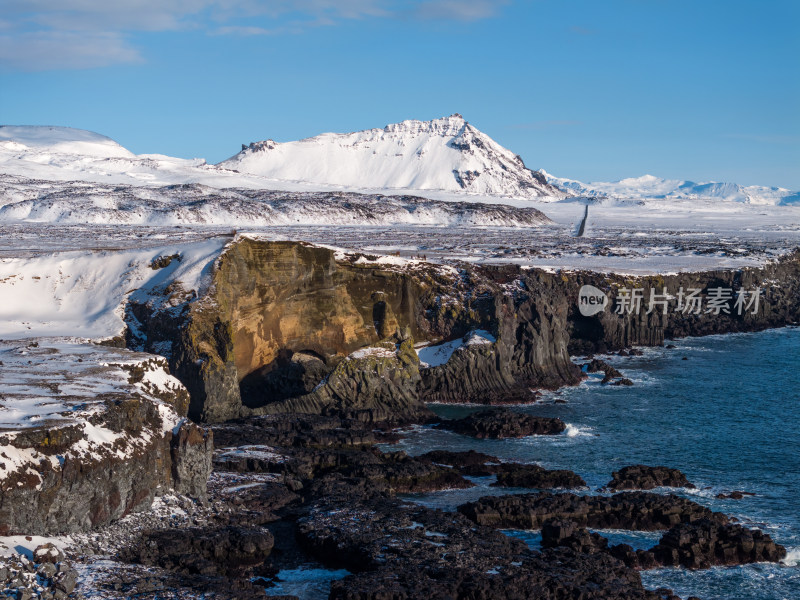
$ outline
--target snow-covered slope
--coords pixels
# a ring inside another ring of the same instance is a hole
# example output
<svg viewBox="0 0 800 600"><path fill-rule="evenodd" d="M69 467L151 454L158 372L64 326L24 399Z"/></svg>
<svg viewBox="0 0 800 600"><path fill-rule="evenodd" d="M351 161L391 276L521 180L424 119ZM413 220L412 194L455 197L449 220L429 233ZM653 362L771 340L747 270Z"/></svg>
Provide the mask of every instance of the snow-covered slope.
<svg viewBox="0 0 800 600"><path fill-rule="evenodd" d="M345 187L372 188L391 190L435 190L520 198L552 197L563 199L567 194L549 185L540 174L527 168L520 157L502 146L471 125L461 115L455 114L448 117L427 121L408 120L379 129L371 129L347 134L327 133L295 142L279 143L269 140L252 143L238 154L218 165L222 167L274 179L325 184Z"/></svg>
<svg viewBox="0 0 800 600"><path fill-rule="evenodd" d="M229 180L222 171L206 164L202 159L187 160L160 155L135 155L112 139L93 132L63 127L25 126L0 126L0 174L9 175L44 181L80 181L90 183L148 185L163 185L196 181L205 177L209 179L212 186L215 179Z"/></svg>
<svg viewBox="0 0 800 600"><path fill-rule="evenodd" d="M106 158L133 158L133 154L110 138L88 131L64 127L34 126L0 126L0 150L11 153L30 153L32 159L38 156L40 161L45 162L54 154L79 155Z"/></svg>
<svg viewBox="0 0 800 600"><path fill-rule="evenodd" d="M628 178L613 182L594 182L586 184L576 180L557 177L544 172L548 182L581 197L615 200L646 200L651 199L724 201L760 205L781 205L800 204L800 192L794 192L783 188L759 186L744 186L733 183L720 183L716 182L700 183L689 181L664 179L649 175L633 178Z"/></svg>
<svg viewBox="0 0 800 600"><path fill-rule="evenodd" d="M180 282L184 290L201 290L205 284L211 266L228 240L222 237L213 237L201 242L119 251L83 251L61 252L32 257L0 258L0 338L8 340L43 335L88 338L103 338L116 336L124 329L122 303L130 294L155 299L172 283ZM170 256L178 257L163 268L155 268L154 260Z"/></svg>
<svg viewBox="0 0 800 600"><path fill-rule="evenodd" d="M535 208L473 202L446 202L410 196L389 196L343 192L281 192L235 188L219 189L198 184L189 184L154 187L35 181L0 175L0 222L37 222L71 224L87 223L161 226L184 224L220 226L319 225L399 225L536 227L550 222L546 216Z"/></svg>

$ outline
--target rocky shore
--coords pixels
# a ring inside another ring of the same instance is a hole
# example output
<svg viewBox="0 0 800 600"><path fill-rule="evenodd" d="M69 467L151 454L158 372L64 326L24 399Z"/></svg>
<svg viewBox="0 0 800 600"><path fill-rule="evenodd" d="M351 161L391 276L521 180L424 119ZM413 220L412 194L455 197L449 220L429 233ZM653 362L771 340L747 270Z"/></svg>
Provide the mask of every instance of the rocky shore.
<svg viewBox="0 0 800 600"><path fill-rule="evenodd" d="M665 466L631 465L614 472L601 492L590 492L581 474L440 447L417 456L386 450L408 425L425 425L481 441L565 435L566 422L494 407L456 419L440 419L426 405L431 402L497 404L531 403L539 389L575 384L586 375L569 355L622 351L633 345L660 345L668 337L757 330L800 320L800 252L758 269L633 278L580 272L550 272L506 266L450 266L349 253L293 242L270 242L240 235L217 258L202 294L168 278L180 255L153 262L152 269L165 272L164 285L146 295L133 290L125 307L126 336L110 341L128 349L71 341L1 342L0 378L15 392L2 400L23 416L0 427L0 536L71 535L57 561L8 559L0 578L9 597L196 598L240 599L280 597L281 572L302 567L347 571L331 578L330 598L356 600L399 598L496 598L675 599L671 590L645 590L639 572L664 565L697 569L783 559L787 551L761 531L747 528L701 504L657 488L693 488L682 472ZM765 289L761 313L686 314L678 311L580 315L575 299L583 285L593 285L613 298L632 286L650 290L727 286ZM402 495L474 488L476 477L492 477L491 490L507 494L480 498L447 512L414 504ZM663 532L659 542L647 550L609 543L597 528ZM613 385L631 384L612 364L590 355L585 369ZM534 549L498 529L538 530L542 533L541 549Z"/></svg>
<svg viewBox="0 0 800 600"><path fill-rule="evenodd" d="M343 571L331 582L330 599L434 598L504 598L677 599L669 590L646 590L638 571L659 566L682 566L694 569L783 559L786 551L767 535L731 522L730 518L680 496L647 492L622 492L611 495L578 495L553 489L583 484L580 475L566 471L548 471L536 465L509 463L483 453L434 450L416 457L378 450L377 445L397 436L348 417L278 415L258 416L212 426L217 446L205 501L170 494L158 499L150 512L135 513L87 534L73 535L62 559L82 575L71 597L100 598L132 597L156 600L169 590L170 597L227 599L290 598L279 593L282 571L302 566ZM468 477L495 474L499 485L536 488L543 491L485 497L448 512L410 503L398 494L473 486ZM647 551L608 543L608 539L586 528L663 531L660 541ZM542 547L538 550L498 530L513 528L542 531ZM647 474L647 468L637 464L634 471Z"/></svg>

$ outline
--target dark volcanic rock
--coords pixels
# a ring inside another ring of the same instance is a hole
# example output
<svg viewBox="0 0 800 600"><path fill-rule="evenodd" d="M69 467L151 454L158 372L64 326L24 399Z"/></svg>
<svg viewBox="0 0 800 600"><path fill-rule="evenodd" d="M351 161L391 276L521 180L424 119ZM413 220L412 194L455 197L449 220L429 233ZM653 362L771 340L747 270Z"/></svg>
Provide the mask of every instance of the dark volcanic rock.
<svg viewBox="0 0 800 600"><path fill-rule="evenodd" d="M566 488L578 488L585 487L586 483L580 476L569 470L548 470L538 465L530 464L502 463L497 470L497 481L491 485L501 487L514 487L543 489Z"/></svg>
<svg viewBox="0 0 800 600"><path fill-rule="evenodd" d="M734 524L724 524L708 519L701 519L693 522L679 524L668 531L651 550L659 564L666 566L681 566L693 569L700 569L718 565L738 565L756 562L778 562L786 557L786 549L773 541L769 535Z"/></svg>
<svg viewBox="0 0 800 600"><path fill-rule="evenodd" d="M465 479L455 470L451 468L437 465L427 460L409 456L403 452L378 453L379 462L356 465L352 467L340 469L343 474L350 477L364 478L372 481L385 482L390 491L398 493L412 493L436 491L446 489L460 489L472 487L474 484Z"/></svg>
<svg viewBox="0 0 800 600"><path fill-rule="evenodd" d="M553 519L543 523L541 528L542 540L542 548L566 547L582 553L593 553L607 550L609 540L598 534L590 532L585 528L580 527L573 521L566 519Z"/></svg>
<svg viewBox="0 0 800 600"><path fill-rule="evenodd" d="M585 600L680 600L669 591L655 592L643 589L639 574L606 553L582 554L563 547L538 553L519 561L496 561L490 569L482 571L473 567L454 567L420 564L389 566L381 569L353 574L331 584L330 600L386 600L390 599L461 600L531 600L560 600L570 598Z"/></svg>
<svg viewBox="0 0 800 600"><path fill-rule="evenodd" d="M426 599L551 599L578 598L596 600L609 598L654 600L663 596L643 590L638 573L607 554L583 554L564 548L535 552L530 551L525 544L487 528L477 527L457 513L446 513L417 506L403 506L391 501L379 501L360 505L319 507L298 522L297 533L301 545L326 565L349 568L354 574L332 583L330 598L351 600Z"/></svg>
<svg viewBox="0 0 800 600"><path fill-rule="evenodd" d="M655 568L661 566L657 561L653 553L649 550L635 549L631 546L627 544L618 544L607 548L607 552L612 556L620 560L628 566L640 570L645 570Z"/></svg>
<svg viewBox="0 0 800 600"><path fill-rule="evenodd" d="M526 553L527 547L524 543L489 529L479 528L459 514L440 511L418 506L404 506L395 500L382 500L365 504L337 505L323 505L312 510L309 516L299 520L297 526L297 536L302 546L321 561L357 572L378 569L393 560L428 560L453 567L471 564L490 569L497 558L508 559ZM444 553L452 558L446 559Z"/></svg>
<svg viewBox="0 0 800 600"><path fill-rule="evenodd" d="M600 359L595 358L585 365L588 373L603 372L604 376L600 383L605 384L613 382L612 385L623 386L632 386L633 382L629 379L624 377L622 373L610 364ZM629 352L622 349L619 353L620 356L635 356L633 349ZM638 351L640 355L642 351Z"/></svg>
<svg viewBox="0 0 800 600"><path fill-rule="evenodd" d="M531 435L553 435L563 432L567 427L562 420L555 418L533 416L506 409L491 409L473 413L461 419L441 421L437 427L481 439L519 438Z"/></svg>
<svg viewBox="0 0 800 600"><path fill-rule="evenodd" d="M583 285L593 285L607 292L611 306L616 304L620 290L624 288L642 288L644 297L648 297L651 292L661 293L664 288L673 293L679 289L698 288L706 296L712 288L747 289L760 288L764 291L758 313L738 314L731 304L728 313L688 314L676 309L677 299L671 300L666 313L643 310L621 315L613 311L605 311L591 317L581 315L576 304L569 302L568 327L570 331L570 350L572 354L615 351L632 346L659 346L667 339L744 331L755 331L797 322L800 317L800 253L796 250L761 267L634 277L583 272L575 273L573 281L565 284L575 292ZM780 286L772 286L771 281L780 281Z"/></svg>
<svg viewBox="0 0 800 600"><path fill-rule="evenodd" d="M631 465L612 473L613 479L604 488L611 490L648 490L660 487L677 487L694 489L695 487L682 472L676 469L661 466Z"/></svg>
<svg viewBox="0 0 800 600"><path fill-rule="evenodd" d="M431 462L453 468L463 475L472 476L486 476L496 473L501 466L499 458L470 449L467 451L434 450L418 456L419 460L427 460Z"/></svg>
<svg viewBox="0 0 800 600"><path fill-rule="evenodd" d="M253 481L249 483L228 486L224 485L225 478L215 479L214 484L221 489L215 490L225 498L227 506L231 508L232 512L223 512L216 517L216 521L222 525L247 526L261 526L276 521L285 507L299 503L301 497L279 481ZM247 481L247 479L237 477L238 482ZM234 489L229 492L226 487Z"/></svg>
<svg viewBox="0 0 800 600"><path fill-rule="evenodd" d="M472 483L462 477L457 470L436 463L428 458L412 457L403 452L381 452L373 446L375 438L372 432L365 430L363 424L330 417L278 415L216 426L220 440L232 444L245 441L249 444L221 448L215 455L215 466L220 471L280 474L297 481L296 490L322 476L335 473L347 478L364 480L364 485L376 486L381 493L408 493L472 487ZM288 445L262 445L249 442L269 442ZM346 428L347 422L353 425L353 431Z"/></svg>
<svg viewBox="0 0 800 600"><path fill-rule="evenodd" d="M315 448L358 445L363 444L374 444L376 440L374 429L368 425L358 421L334 416L277 414L255 417L214 426L216 447L247 445L289 446L303 448Z"/></svg>
<svg viewBox="0 0 800 600"><path fill-rule="evenodd" d="M640 569L645 569L663 566L701 569L717 566L739 565L757 562L778 562L786 557L786 549L773 541L769 535L734 524L726 524L705 517L689 523L678 524L664 534L658 544L649 550L634 550L628 545L622 544L609 548L607 539L580 526L574 521L567 519L552 519L542 523L542 547L549 548L562 546L584 553L607 552L623 561L626 565Z"/></svg>
<svg viewBox="0 0 800 600"><path fill-rule="evenodd" d="M601 383L606 383L615 378L620 378L624 375L618 370L605 361L598 359L593 359L586 365L588 373L603 372L605 375Z"/></svg>
<svg viewBox="0 0 800 600"><path fill-rule="evenodd" d="M7 599L22 599L26 600L43 599L53 599L60 600L68 598L84 597L79 594L74 594L79 578L79 574L70 561L64 560L59 554L58 561L50 560L54 556L47 550L45 560L40 562L36 554L33 561L22 555L12 555L0 559L0 597Z"/></svg>
<svg viewBox="0 0 800 600"><path fill-rule="evenodd" d="M727 517L682 497L641 492L620 493L610 497L602 496L579 496L569 493L542 493L483 497L476 501L459 506L457 510L478 524L503 528L540 529L544 522L553 519L568 519L576 522L579 526L604 529L654 530L667 529L679 523L684 523L707 517L721 523L727 523Z"/></svg>
<svg viewBox="0 0 800 600"><path fill-rule="evenodd" d="M139 543L126 551L125 559L131 562L137 562L147 565L154 565L183 574L220 575L240 576L249 569L262 564L269 555L274 543L272 535L265 529L229 526L217 528L203 528L195 527L183 529L159 530L144 533Z"/></svg>
<svg viewBox="0 0 800 600"><path fill-rule="evenodd" d="M755 494L751 492L737 491L732 491L728 493L720 493L716 495L716 499L729 499L740 500L747 496L755 496Z"/></svg>

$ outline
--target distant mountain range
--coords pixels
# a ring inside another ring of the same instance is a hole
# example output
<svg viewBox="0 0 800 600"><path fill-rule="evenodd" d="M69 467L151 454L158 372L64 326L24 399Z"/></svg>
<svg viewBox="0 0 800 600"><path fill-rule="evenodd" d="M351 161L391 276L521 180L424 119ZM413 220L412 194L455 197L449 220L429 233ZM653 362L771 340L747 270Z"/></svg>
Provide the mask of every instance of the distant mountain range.
<svg viewBox="0 0 800 600"><path fill-rule="evenodd" d="M410 120L384 127L345 134L327 133L299 141L282 143L266 140L244 145L239 153L214 166L201 159L188 160L155 154L135 155L109 138L95 133L63 127L0 126L0 177L13 177L12 186L0 186L0 206L19 200L35 200L36 186L23 181L66 181L145 187L196 184L216 189L232 188L297 192L332 191L409 194L448 200L501 201L508 199L547 202L584 199L606 203L657 200L729 202L772 205L800 205L800 193L777 187L743 186L733 183L703 183L663 179L649 175L612 182L584 183L527 168L520 157L499 144L467 122L460 114L429 121Z"/></svg>
<svg viewBox="0 0 800 600"><path fill-rule="evenodd" d="M663 179L650 175L624 179L614 182L601 182L585 183L575 180L553 176L542 171L548 182L576 196L594 199L595 201L672 199L677 200L714 200L764 205L783 205L800 204L800 193L777 187L753 186L744 186L733 183L721 183L717 182L697 183L692 181Z"/></svg>

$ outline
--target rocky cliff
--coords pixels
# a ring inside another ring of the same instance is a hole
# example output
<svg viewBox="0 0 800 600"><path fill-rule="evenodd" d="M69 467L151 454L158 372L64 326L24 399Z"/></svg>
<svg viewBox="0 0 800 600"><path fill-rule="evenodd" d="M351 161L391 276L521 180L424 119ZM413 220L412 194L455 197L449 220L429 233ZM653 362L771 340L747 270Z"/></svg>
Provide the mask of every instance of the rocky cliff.
<svg viewBox="0 0 800 600"><path fill-rule="evenodd" d="M569 275L564 289L567 296L574 299L570 304L569 325L571 353L613 350L635 345L650 346L663 344L664 340L682 337L754 331L800 323L800 249L762 267L638 277L582 272ZM579 289L585 285L594 286L608 295L608 309L588 318L580 313L578 305ZM636 297L640 298L638 311Z"/></svg>
<svg viewBox="0 0 800 600"><path fill-rule="evenodd" d="M42 340L0 343L0 381L4 411L0 415L0 534L45 535L84 531L149 507L155 495L171 490L204 499L213 446L211 434L185 419L189 396L183 386L167 372L165 359L118 349L66 341Z"/></svg>
<svg viewBox="0 0 800 600"><path fill-rule="evenodd" d="M198 421L218 422L243 416L285 412L340 415L371 422L400 423L427 419L427 401L492 403L530 401L530 389L574 384L581 379L579 371L569 354L616 349L632 345L656 345L671 337L754 330L787 324L800 320L800 254L796 253L762 268L646 277L628 277L585 272L550 272L513 266L446 266L394 257L351 254L298 242L274 242L240 236L226 248L215 264L208 292L199 299L175 286L165 289L163 302L128 303L128 345L168 356L171 369L190 391L189 417ZM588 284L608 298L605 310L590 316L580 314L579 290ZM699 311L683 310L688 293L704 302ZM639 307L618 306L625 293L640 299ZM717 288L730 289L728 300L713 300ZM750 292L761 289L756 307ZM737 290L746 290L737 306ZM654 309L647 311L653 293Z"/></svg>

